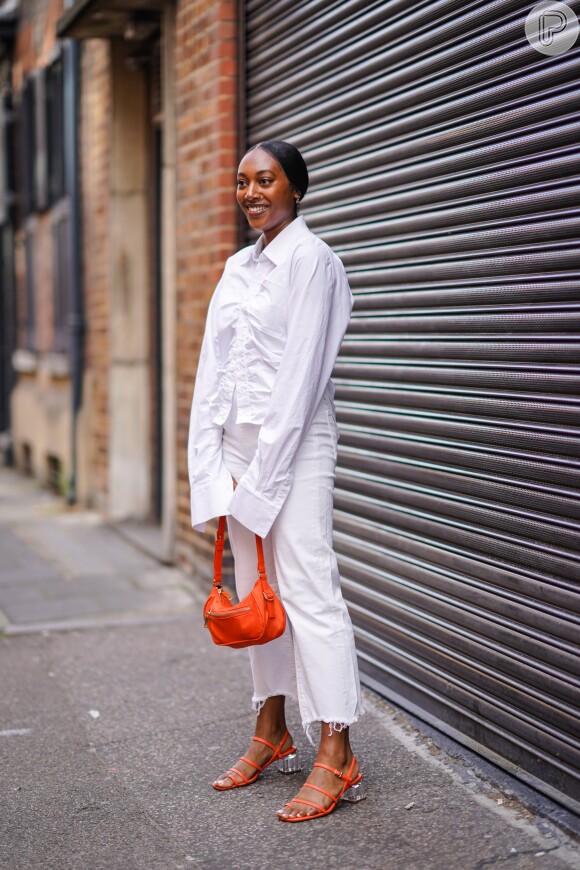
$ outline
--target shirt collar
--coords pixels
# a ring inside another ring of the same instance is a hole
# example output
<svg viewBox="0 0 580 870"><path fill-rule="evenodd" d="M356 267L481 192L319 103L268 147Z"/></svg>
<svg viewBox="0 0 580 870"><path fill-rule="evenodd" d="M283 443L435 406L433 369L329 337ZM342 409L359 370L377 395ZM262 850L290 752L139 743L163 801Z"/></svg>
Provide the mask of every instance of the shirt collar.
<svg viewBox="0 0 580 870"><path fill-rule="evenodd" d="M277 266L281 265L288 257L300 236L309 231L303 216L298 216L285 227L269 244L264 247L264 236L262 234L252 249L252 259L257 263L262 254L269 259Z"/></svg>

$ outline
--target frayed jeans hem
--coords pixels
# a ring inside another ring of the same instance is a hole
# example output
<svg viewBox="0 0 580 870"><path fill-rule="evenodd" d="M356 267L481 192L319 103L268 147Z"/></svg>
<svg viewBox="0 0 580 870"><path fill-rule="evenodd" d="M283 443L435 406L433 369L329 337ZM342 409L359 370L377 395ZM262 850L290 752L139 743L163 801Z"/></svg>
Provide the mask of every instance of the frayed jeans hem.
<svg viewBox="0 0 580 870"><path fill-rule="evenodd" d="M316 747L316 744L312 736L311 732L312 726L318 723L322 724L323 722L328 725L329 731L327 736L332 736L333 733L339 733L344 730L357 723L365 711L362 709L359 714L349 721L342 721L330 719L326 720L319 719L303 723L303 728L306 736L311 745Z"/></svg>
<svg viewBox="0 0 580 870"><path fill-rule="evenodd" d="M277 697L281 695L286 698L289 698L293 701L297 702L297 696L293 694L287 693L278 693L274 694L268 695L259 698L253 697L251 704L253 710L258 717L260 713L267 700L272 697Z"/></svg>

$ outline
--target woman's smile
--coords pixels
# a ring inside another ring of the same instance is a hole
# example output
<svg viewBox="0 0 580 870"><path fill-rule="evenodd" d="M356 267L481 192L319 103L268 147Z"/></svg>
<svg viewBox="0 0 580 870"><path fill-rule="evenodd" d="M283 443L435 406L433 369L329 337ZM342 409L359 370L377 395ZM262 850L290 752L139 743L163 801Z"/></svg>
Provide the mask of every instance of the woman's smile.
<svg viewBox="0 0 580 870"><path fill-rule="evenodd" d="M268 208L268 204L246 204L245 207L246 211L252 216L260 216L265 213Z"/></svg>
<svg viewBox="0 0 580 870"><path fill-rule="evenodd" d="M266 151L256 147L245 155L239 166L237 180L237 200L252 227L263 232L266 245L296 217L296 204L299 197L278 162ZM267 195L267 201L255 198Z"/></svg>

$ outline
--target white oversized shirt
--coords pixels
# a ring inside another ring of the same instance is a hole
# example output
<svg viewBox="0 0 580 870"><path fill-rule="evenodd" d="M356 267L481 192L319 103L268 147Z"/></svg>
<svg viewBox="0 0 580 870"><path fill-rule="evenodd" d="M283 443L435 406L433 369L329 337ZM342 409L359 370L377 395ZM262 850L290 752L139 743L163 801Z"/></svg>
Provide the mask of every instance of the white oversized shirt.
<svg viewBox="0 0 580 870"><path fill-rule="evenodd" d="M244 526L263 537L267 535L292 485L294 458L325 392L332 401L335 389L330 378L350 317L353 299L343 264L330 247L309 230L302 215L293 220L265 248L263 235L255 245L243 248L228 259L209 306L192 403L188 449L192 526L203 532L207 520L224 514L233 516ZM261 425L255 456L236 488L222 458L223 425L230 412L234 388L236 392L237 423L252 423Z"/></svg>

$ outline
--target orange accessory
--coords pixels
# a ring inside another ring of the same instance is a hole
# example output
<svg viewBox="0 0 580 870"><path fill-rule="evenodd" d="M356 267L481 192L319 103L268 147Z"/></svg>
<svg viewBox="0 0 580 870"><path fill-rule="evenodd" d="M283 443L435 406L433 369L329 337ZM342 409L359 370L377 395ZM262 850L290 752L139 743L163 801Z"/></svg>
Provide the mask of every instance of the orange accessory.
<svg viewBox="0 0 580 870"><path fill-rule="evenodd" d="M366 795L363 788L363 777L361 773L353 777L353 773L357 764L356 757L353 757L348 773L346 774L323 763L315 762L314 767L324 768L338 777L343 784L340 792L336 795L314 784L306 782L304 786L327 796L331 800L331 804L326 808L316 802L296 797L289 803L284 805L294 810L293 804L301 804L313 808L318 812L309 815L283 816L279 814L278 819L285 822L298 822L316 819L328 815L333 812L341 800L354 803L364 799Z"/></svg>
<svg viewBox="0 0 580 870"><path fill-rule="evenodd" d="M236 648L264 644L282 635L286 626L286 615L281 602L269 585L266 572L262 540L257 534L256 541L258 565L258 577L250 593L236 605L232 604L228 593L221 587L225 524L226 519L223 515L219 519L216 537L214 561L214 583L212 591L204 606L204 618L206 627L210 630L214 644Z"/></svg>
<svg viewBox="0 0 580 870"><path fill-rule="evenodd" d="M256 773L247 779L237 768L233 767L228 770L224 779L229 778L233 784L224 786L212 784L216 790L224 791L249 785L256 781L261 773L271 764L275 761L281 762L285 759L291 758L292 764L283 764L279 765L280 772L288 773L300 771L300 767L296 760L297 748L293 746L283 752L282 749L288 736L288 731L286 730L285 734L277 747L264 739L254 736L252 740L263 744L272 749L273 755L262 767L243 755L240 760L246 763L255 769Z"/></svg>

